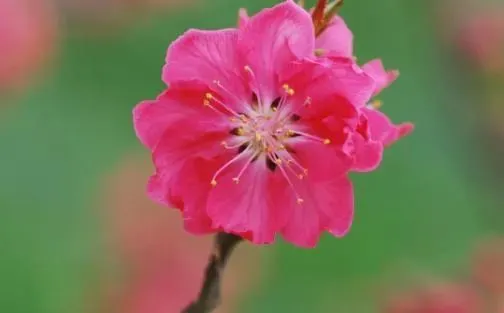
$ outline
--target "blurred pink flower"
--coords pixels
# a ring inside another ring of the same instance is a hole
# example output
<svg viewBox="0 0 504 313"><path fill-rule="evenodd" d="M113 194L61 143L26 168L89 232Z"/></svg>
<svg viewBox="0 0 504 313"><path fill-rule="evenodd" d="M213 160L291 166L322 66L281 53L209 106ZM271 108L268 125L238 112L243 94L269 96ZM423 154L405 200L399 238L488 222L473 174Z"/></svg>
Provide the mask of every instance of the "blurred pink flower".
<svg viewBox="0 0 504 313"><path fill-rule="evenodd" d="M148 200L142 191L143 181L150 171L150 167L141 161L144 157L127 157L107 182L106 205L108 209L105 224L109 240L109 251L116 256L119 269L123 275L118 279L110 277L106 285L106 294L104 312L109 313L177 313L196 296L203 278L203 272L212 247L211 238L198 238L187 235L183 230L177 213L154 204ZM241 246L230 261L224 282L224 291L225 304L217 312L230 312L241 292L250 287L253 278L247 268L250 264L257 268L258 256L245 246Z"/></svg>
<svg viewBox="0 0 504 313"><path fill-rule="evenodd" d="M135 129L142 143L152 151L156 170L149 183L149 193L152 198L168 206L181 208L186 229L195 234L222 231L239 234L257 244L266 244L274 241L276 234L282 234L287 241L303 247L314 247L321 233L326 230L336 236L343 236L349 231L353 216L353 190L346 173L354 167L354 161L366 158L355 156L368 150L349 149L354 133L361 133L364 141L369 140L367 124L361 122L361 112L375 90L375 81L348 58L334 57L319 60L314 57L315 43L314 29L310 15L292 1L285 1L250 18L243 28L214 31L189 30L169 47L162 78L171 87L155 100L142 102L134 110Z"/></svg>
<svg viewBox="0 0 504 313"><path fill-rule="evenodd" d="M476 291L469 286L456 284L435 284L396 294L385 304L381 311L384 313L481 313L485 312L483 303Z"/></svg>
<svg viewBox="0 0 504 313"><path fill-rule="evenodd" d="M53 11L48 1L40 0L0 0L0 44L2 47L2 51L0 59L0 91L8 89L17 89L26 85L32 77L42 66L54 49L57 30L56 25L56 19Z"/></svg>
<svg viewBox="0 0 504 313"><path fill-rule="evenodd" d="M473 276L477 283L484 287L487 290L494 295L503 299L504 301L504 237L495 237L482 242L478 247L473 257Z"/></svg>
<svg viewBox="0 0 504 313"><path fill-rule="evenodd" d="M477 65L489 72L504 72L504 4L496 7L482 4L482 8L468 11L465 17L460 19L459 32L457 37L457 41L460 49Z"/></svg>

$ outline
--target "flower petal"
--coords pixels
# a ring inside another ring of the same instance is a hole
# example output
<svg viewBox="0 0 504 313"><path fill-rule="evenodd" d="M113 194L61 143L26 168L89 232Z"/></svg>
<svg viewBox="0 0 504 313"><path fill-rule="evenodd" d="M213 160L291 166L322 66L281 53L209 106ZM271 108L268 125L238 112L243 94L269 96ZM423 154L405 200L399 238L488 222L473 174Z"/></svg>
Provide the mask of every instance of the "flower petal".
<svg viewBox="0 0 504 313"><path fill-rule="evenodd" d="M250 165L242 176L238 184L232 180L238 173L243 166L243 162L233 166L221 176L219 177L217 185L211 191L208 200L207 207L207 211L213 222L214 228L222 228L224 231L232 233L247 233L247 239L257 244L268 244L274 241L276 231L280 229L283 225L282 220L286 220L281 216L286 212L271 206L271 197L275 197L269 188L270 171L266 168L264 157L260 157Z"/></svg>
<svg viewBox="0 0 504 313"><path fill-rule="evenodd" d="M311 60L304 60L291 63L282 73L280 77L280 81L287 84L296 91L296 96L299 100L303 100L309 97L314 103L323 99L336 96L345 99L356 107L363 107L368 103L375 88L374 80L357 66L353 60L346 58L331 57L315 61ZM312 107L315 109L315 103Z"/></svg>
<svg viewBox="0 0 504 313"><path fill-rule="evenodd" d="M171 127L173 132L190 132L220 130L225 130L226 124L226 120L222 116L208 108L203 106L203 101L205 93L208 89L200 84L192 82L174 83L169 89L164 92L155 100L142 102L135 107L133 111L133 119L135 131L137 136L143 144L152 150L154 149L167 129ZM173 129L173 124L179 124L180 130Z"/></svg>
<svg viewBox="0 0 504 313"><path fill-rule="evenodd" d="M229 94L239 98L241 101L250 96L246 89L246 85L243 75L243 68L242 59L237 52L238 30L234 29L227 29L216 31L208 31L192 29L185 33L172 43L168 49L166 59L166 63L163 69L163 81L168 85L174 82L182 80L199 80L219 92L216 81L226 88Z"/></svg>
<svg viewBox="0 0 504 313"><path fill-rule="evenodd" d="M366 117L368 121L368 125L369 129L370 137L373 140L382 142L386 146L393 144L396 141L412 132L414 128L413 124L409 123L405 123L397 125L394 125L388 117L384 113L374 109L363 108L362 112Z"/></svg>
<svg viewBox="0 0 504 313"><path fill-rule="evenodd" d="M287 189L283 193L283 208L278 208L292 211L286 227L282 230L282 234L286 240L301 247L310 248L315 247L322 232L327 230L332 234L339 237L344 236L348 231L352 223L354 206L353 195L353 189L351 183L346 176L335 177L329 180L319 180L313 179L308 176L306 181L296 184L296 189L303 201L300 205Z"/></svg>
<svg viewBox="0 0 504 313"><path fill-rule="evenodd" d="M238 14L238 27L239 29L243 29L246 25L248 22L250 18L246 9L244 8L240 8Z"/></svg>
<svg viewBox="0 0 504 313"><path fill-rule="evenodd" d="M382 161L383 153L384 148L382 143L378 141L368 140L364 139L361 134L355 133L352 137L352 141L354 153L354 164L352 168L354 171L361 172L369 172L374 170L378 168Z"/></svg>
<svg viewBox="0 0 504 313"><path fill-rule="evenodd" d="M375 90L373 96L379 94L383 89L387 87L391 84L398 78L399 74L398 70L386 71L381 60L376 59L369 62L363 66L363 70L371 77L372 77L376 84Z"/></svg>
<svg viewBox="0 0 504 313"><path fill-rule="evenodd" d="M292 1L288 0L269 9L265 9L249 19L246 25L241 31L239 43L239 48L246 60L248 65L252 70L261 90L261 95L266 103L273 100L279 87L276 76L289 62L313 55L315 44L314 28L309 13L304 10Z"/></svg>
<svg viewBox="0 0 504 313"><path fill-rule="evenodd" d="M325 53L332 56L349 57L349 58L353 56L353 35L351 31L346 24L342 17L336 15L332 20L328 26L317 38L315 44L315 48L324 50Z"/></svg>

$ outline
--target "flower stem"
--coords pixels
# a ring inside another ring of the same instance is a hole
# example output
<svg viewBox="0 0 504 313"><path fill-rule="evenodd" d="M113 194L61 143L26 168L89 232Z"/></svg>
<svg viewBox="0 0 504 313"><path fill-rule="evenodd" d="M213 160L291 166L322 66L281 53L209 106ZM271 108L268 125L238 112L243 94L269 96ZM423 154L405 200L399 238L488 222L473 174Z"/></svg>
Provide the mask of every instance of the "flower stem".
<svg viewBox="0 0 504 313"><path fill-rule="evenodd" d="M181 313L209 313L218 307L221 301L221 283L222 277L227 261L238 243L242 241L241 237L231 234L220 232L215 237L214 246L207 265L203 282L198 298L185 308Z"/></svg>

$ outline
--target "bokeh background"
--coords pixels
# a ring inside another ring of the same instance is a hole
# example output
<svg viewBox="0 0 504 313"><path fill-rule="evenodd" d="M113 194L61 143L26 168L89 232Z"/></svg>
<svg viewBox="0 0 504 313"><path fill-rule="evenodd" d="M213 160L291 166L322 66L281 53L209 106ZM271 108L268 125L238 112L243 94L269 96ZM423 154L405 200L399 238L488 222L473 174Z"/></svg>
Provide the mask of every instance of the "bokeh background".
<svg viewBox="0 0 504 313"><path fill-rule="evenodd" d="M144 195L144 184L152 170L148 153L139 144L132 129L131 109L141 100L153 97L163 89L160 73L167 45L187 28L221 28L235 25L239 7L247 7L251 13L276 2L267 0L0 0L0 313L175 313L196 295L212 240L184 234L177 213L152 203ZM356 53L361 63L380 56L388 67L401 70L401 78L379 98L385 102L384 110L397 122L409 120L417 124L414 134L388 149L381 169L369 175L354 175L357 213L352 231L343 240L326 236L315 250L302 250L281 242L270 247L240 246L225 277L225 303L219 313L340 312L429 313L504 312L504 172L504 2L500 0L450 0L416 1L392 0L347 1L341 13L355 33Z"/></svg>

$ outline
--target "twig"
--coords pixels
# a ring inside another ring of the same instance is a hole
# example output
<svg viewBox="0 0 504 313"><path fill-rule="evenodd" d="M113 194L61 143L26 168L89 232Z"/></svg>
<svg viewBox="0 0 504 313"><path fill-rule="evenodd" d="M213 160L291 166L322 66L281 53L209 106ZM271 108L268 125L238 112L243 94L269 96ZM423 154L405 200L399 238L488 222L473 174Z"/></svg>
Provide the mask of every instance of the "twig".
<svg viewBox="0 0 504 313"><path fill-rule="evenodd" d="M220 293L222 276L227 262L233 250L238 243L242 241L241 237L235 235L224 233L218 233L215 237L214 246L207 265L203 282L198 298L182 311L181 313L210 313L219 306L221 299Z"/></svg>

